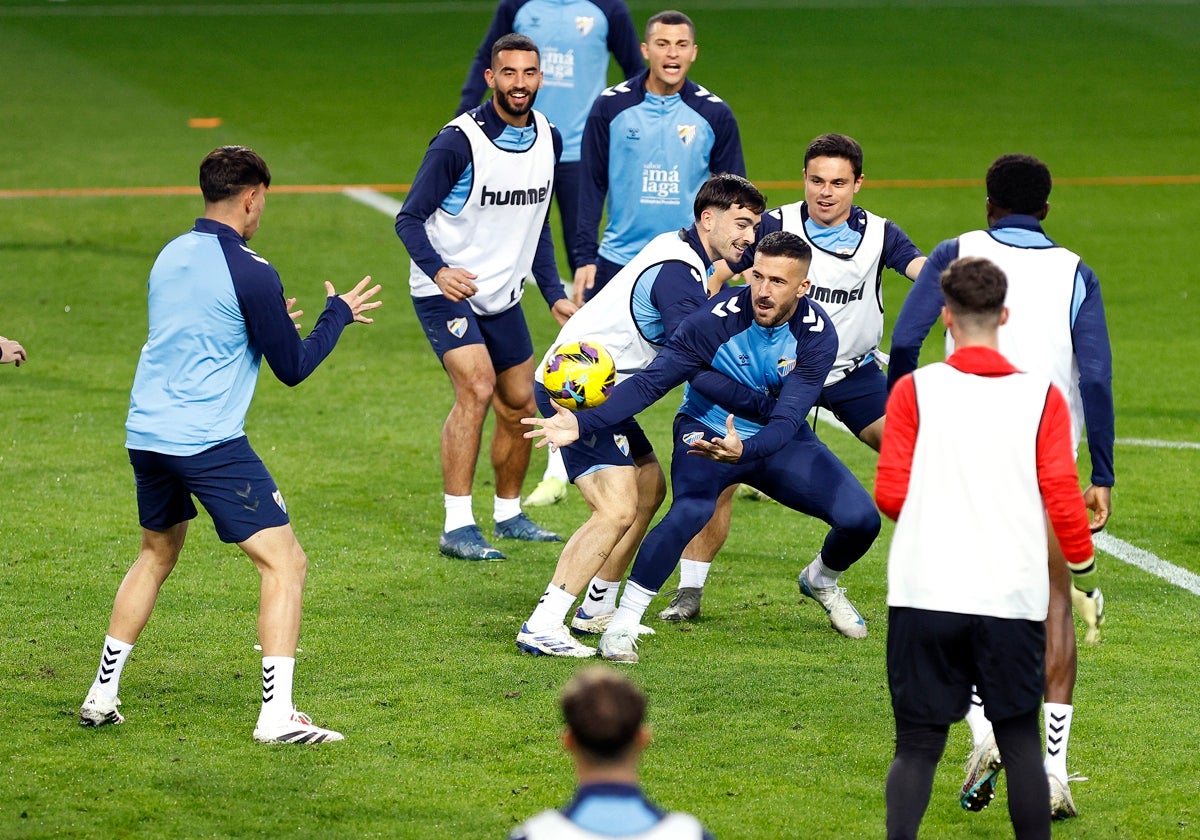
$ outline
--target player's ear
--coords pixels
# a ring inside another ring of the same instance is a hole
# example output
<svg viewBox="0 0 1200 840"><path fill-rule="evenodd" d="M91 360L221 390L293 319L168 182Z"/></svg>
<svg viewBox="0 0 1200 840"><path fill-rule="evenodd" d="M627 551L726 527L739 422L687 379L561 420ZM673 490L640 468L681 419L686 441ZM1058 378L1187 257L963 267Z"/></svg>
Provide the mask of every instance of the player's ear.
<svg viewBox="0 0 1200 840"><path fill-rule="evenodd" d="M486 68L484 72L485 80L489 88L494 89L495 87L495 75L491 68Z"/></svg>
<svg viewBox="0 0 1200 840"><path fill-rule="evenodd" d="M644 725L639 728L634 743L639 752L644 750L648 747L652 740L652 732L648 726Z"/></svg>

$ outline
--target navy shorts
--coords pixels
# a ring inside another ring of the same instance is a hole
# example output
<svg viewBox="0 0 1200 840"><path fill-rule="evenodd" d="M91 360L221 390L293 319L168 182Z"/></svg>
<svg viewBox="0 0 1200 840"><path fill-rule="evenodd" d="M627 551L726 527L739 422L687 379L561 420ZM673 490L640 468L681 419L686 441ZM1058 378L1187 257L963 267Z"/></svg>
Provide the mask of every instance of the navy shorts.
<svg viewBox="0 0 1200 840"><path fill-rule="evenodd" d="M887 644L887 669L895 718L930 725L948 725L965 717L970 701L971 686L975 686L992 721L1001 721L1039 709L1045 687L1045 622L895 607L890 607Z"/></svg>
<svg viewBox="0 0 1200 840"><path fill-rule="evenodd" d="M439 294L427 297L413 297L414 307L429 342L440 361L448 350L474 344L484 344L489 354L495 371L500 372L526 362L533 354L533 343L519 302L499 314L486 316L476 314L467 301L454 302Z"/></svg>
<svg viewBox="0 0 1200 840"><path fill-rule="evenodd" d="M885 416L888 393L886 375L876 362L868 360L837 383L823 388L817 404L830 411L856 436L877 420Z"/></svg>
<svg viewBox="0 0 1200 840"><path fill-rule="evenodd" d="M191 497L195 496L211 516L220 539L227 543L240 543L263 529L285 525L290 522L283 499L276 484L244 435L192 456L177 456L136 449L128 449L135 476L140 525L146 529L162 533L178 523L194 519L198 512Z"/></svg>
<svg viewBox="0 0 1200 840"><path fill-rule="evenodd" d="M653 453L652 445L637 421L631 418L560 449L568 477L573 484L580 477L604 468L614 466L636 466L636 461ZM551 400L543 387L535 387L535 397L539 410L545 418L554 416Z"/></svg>

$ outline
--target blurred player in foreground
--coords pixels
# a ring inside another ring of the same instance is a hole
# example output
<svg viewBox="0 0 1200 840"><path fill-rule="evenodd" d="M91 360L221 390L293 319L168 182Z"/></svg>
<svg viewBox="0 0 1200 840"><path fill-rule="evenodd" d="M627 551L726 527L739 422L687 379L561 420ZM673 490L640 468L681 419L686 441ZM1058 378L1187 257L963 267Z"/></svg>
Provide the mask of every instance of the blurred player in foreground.
<svg viewBox="0 0 1200 840"><path fill-rule="evenodd" d="M561 703L566 728L561 740L574 761L578 787L572 801L560 810L546 810L510 832L510 840L593 840L634 837L650 840L712 840L696 818L683 812L665 812L647 798L639 785L639 762L652 737L644 721L647 704L646 696L632 681L604 666L592 666L578 672L564 687Z"/></svg>

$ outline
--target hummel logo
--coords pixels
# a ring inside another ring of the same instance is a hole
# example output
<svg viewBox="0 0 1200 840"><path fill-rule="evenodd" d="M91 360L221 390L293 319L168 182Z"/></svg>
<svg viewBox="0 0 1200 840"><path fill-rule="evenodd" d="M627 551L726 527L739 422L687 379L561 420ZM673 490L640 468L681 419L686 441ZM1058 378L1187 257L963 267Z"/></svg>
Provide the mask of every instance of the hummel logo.
<svg viewBox="0 0 1200 840"><path fill-rule="evenodd" d="M601 96L613 96L620 93L627 93L631 90L626 81L622 82L603 91Z"/></svg>
<svg viewBox="0 0 1200 840"><path fill-rule="evenodd" d="M119 651L113 650L110 646L106 645L102 656L102 660L98 679L100 683L105 684L110 681L117 662L119 657Z"/></svg>
<svg viewBox="0 0 1200 840"><path fill-rule="evenodd" d="M1047 753L1050 755L1056 755L1060 752L1063 739L1063 731L1065 727L1066 714L1059 715L1051 713L1049 720L1047 722Z"/></svg>
<svg viewBox="0 0 1200 840"><path fill-rule="evenodd" d="M240 497L247 500L243 505L244 509L251 511L257 511L259 504L259 500L257 497L252 500L250 498L253 489L251 484L247 483L244 490L235 488L236 494Z"/></svg>
<svg viewBox="0 0 1200 840"><path fill-rule="evenodd" d="M731 298L720 302L713 307L712 312L719 317L725 317L729 314L734 314L742 312L738 306L735 298Z"/></svg>
<svg viewBox="0 0 1200 840"><path fill-rule="evenodd" d="M270 702L274 696L274 675L275 665L268 668L264 666L263 675L263 689L262 698L264 703Z"/></svg>
<svg viewBox="0 0 1200 840"><path fill-rule="evenodd" d="M802 319L802 323L809 326L809 331L816 332L822 332L825 325L823 320L819 318L815 310L810 309Z"/></svg>

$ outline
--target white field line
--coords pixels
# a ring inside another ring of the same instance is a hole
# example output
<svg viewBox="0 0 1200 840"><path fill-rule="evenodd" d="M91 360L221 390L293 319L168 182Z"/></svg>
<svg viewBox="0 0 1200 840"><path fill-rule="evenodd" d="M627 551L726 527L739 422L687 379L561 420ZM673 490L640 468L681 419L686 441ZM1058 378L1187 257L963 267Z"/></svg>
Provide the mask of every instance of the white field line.
<svg viewBox="0 0 1200 840"><path fill-rule="evenodd" d="M403 202L385 194L369 188L350 188L343 190L343 194L355 201L377 210L394 218L399 213L403 206Z"/></svg>
<svg viewBox="0 0 1200 840"><path fill-rule="evenodd" d="M1200 443L1196 442L1182 441L1173 441L1153 439L1125 438L1118 438L1115 442L1120 445L1187 450L1200 450Z"/></svg>
<svg viewBox="0 0 1200 840"><path fill-rule="evenodd" d="M1095 547L1117 559L1141 569L1193 594L1200 595L1200 576L1179 567L1155 555L1108 534L1102 532L1092 536Z"/></svg>

